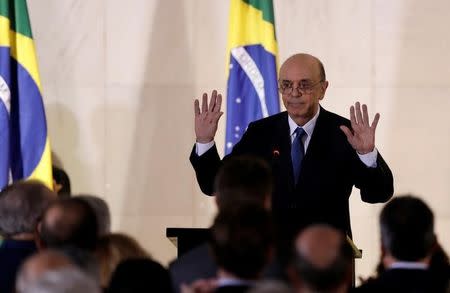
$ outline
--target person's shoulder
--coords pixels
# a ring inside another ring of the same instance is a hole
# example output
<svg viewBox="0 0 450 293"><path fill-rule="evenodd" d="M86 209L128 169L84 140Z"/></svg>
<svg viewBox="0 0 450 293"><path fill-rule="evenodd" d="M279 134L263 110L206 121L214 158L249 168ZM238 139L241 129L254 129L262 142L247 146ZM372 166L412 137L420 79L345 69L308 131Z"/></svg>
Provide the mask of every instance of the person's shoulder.
<svg viewBox="0 0 450 293"><path fill-rule="evenodd" d="M287 113L288 112L284 111L279 113L260 119L255 121L249 124L251 125L248 126L259 128L259 127L263 127L265 128L269 126L273 126L276 125L281 122L286 121L287 123Z"/></svg>
<svg viewBox="0 0 450 293"><path fill-rule="evenodd" d="M344 125L349 126L350 124L350 120L333 112L328 111L322 107L321 107L320 111L319 118L320 119L329 123L340 125Z"/></svg>

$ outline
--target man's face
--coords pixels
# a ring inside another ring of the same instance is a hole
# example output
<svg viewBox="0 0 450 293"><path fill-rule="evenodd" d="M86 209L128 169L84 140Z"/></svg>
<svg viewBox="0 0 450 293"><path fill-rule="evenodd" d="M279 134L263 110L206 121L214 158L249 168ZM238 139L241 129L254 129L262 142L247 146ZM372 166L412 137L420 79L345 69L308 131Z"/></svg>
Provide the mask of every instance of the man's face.
<svg viewBox="0 0 450 293"><path fill-rule="evenodd" d="M282 66L280 70L279 87L293 88L290 93L281 93L283 102L290 117L299 125L303 125L315 116L318 110L319 105L319 101L323 99L328 83L327 81L321 81L319 65L316 59L308 55L290 57ZM303 89L298 91L297 88Z"/></svg>

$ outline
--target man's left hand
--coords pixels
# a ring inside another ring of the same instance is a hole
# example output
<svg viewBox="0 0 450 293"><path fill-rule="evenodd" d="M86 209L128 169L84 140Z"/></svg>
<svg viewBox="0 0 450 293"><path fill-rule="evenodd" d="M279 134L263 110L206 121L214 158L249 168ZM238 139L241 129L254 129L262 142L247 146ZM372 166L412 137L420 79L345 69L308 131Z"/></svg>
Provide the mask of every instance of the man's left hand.
<svg viewBox="0 0 450 293"><path fill-rule="evenodd" d="M345 134L349 142L354 149L361 155L366 154L373 151L375 147L375 132L380 116L379 112L376 114L372 123L373 124L369 124L369 117L366 104L362 104L362 113L361 110L360 103L356 101L355 106L350 106L350 115L351 125L352 131L347 127L343 125L339 127Z"/></svg>

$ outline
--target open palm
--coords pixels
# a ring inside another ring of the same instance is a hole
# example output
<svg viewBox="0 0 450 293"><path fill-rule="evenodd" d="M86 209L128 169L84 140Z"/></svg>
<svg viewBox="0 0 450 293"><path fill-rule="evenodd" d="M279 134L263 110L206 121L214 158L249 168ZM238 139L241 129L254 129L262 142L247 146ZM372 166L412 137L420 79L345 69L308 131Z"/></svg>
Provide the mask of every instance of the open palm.
<svg viewBox="0 0 450 293"><path fill-rule="evenodd" d="M356 101L355 106L350 106L350 114L351 126L352 130L345 126L340 126L341 130L345 133L348 141L355 150L360 154L365 154L370 152L374 150L375 146L375 132L380 116L379 112L376 114L371 125L369 122L369 117L367 108L366 104L362 105L362 112L361 110L360 103Z"/></svg>

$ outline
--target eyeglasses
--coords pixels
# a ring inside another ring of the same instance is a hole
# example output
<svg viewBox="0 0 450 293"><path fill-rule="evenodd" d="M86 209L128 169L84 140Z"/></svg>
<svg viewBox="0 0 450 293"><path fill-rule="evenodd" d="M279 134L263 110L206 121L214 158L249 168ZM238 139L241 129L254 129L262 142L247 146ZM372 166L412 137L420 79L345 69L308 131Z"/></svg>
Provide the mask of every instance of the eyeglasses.
<svg viewBox="0 0 450 293"><path fill-rule="evenodd" d="M321 83L323 82L323 80L313 83L311 81L307 80L303 80L299 82L299 84L295 89L300 96L303 95L311 94L316 86ZM294 88L293 86L294 82L290 80L279 80L279 85L278 89L281 94L285 95L289 95L293 93Z"/></svg>

